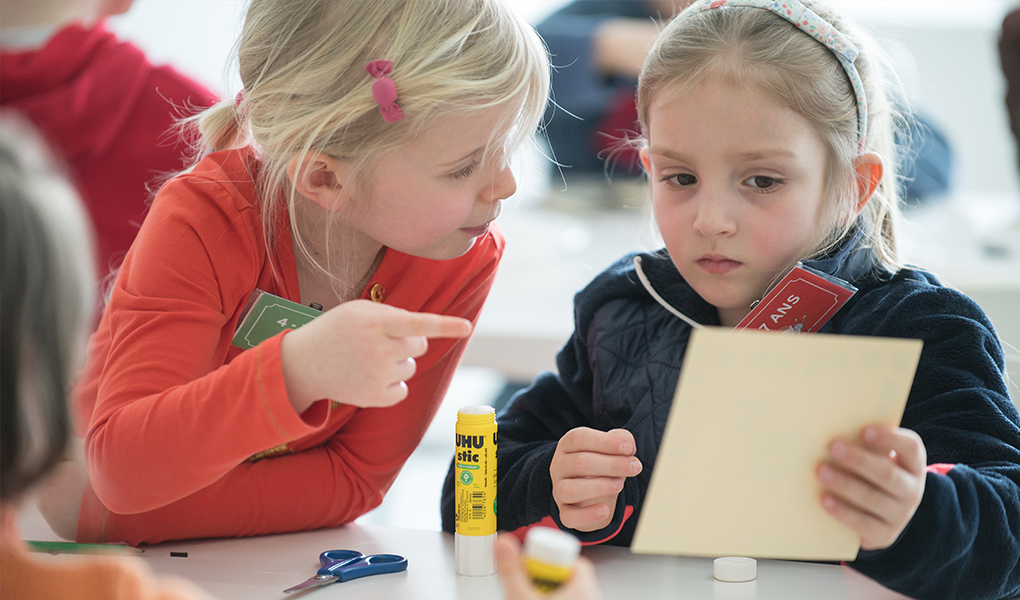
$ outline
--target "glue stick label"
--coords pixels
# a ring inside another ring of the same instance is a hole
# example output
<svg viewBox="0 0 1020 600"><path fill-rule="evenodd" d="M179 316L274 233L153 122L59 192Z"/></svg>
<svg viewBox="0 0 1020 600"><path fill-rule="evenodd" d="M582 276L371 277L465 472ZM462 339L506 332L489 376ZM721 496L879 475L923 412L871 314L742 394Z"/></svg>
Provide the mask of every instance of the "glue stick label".
<svg viewBox="0 0 1020 600"><path fill-rule="evenodd" d="M570 578L573 572L571 567L551 565L529 557L524 557L525 569L531 578L534 585L542 592L549 593L555 590Z"/></svg>
<svg viewBox="0 0 1020 600"><path fill-rule="evenodd" d="M475 407L468 407L459 412L456 428L455 474L456 478L456 532L461 535L484 536L496 534L496 493L497 477L496 473L497 427L493 410L488 407L488 414L467 414L463 412Z"/></svg>

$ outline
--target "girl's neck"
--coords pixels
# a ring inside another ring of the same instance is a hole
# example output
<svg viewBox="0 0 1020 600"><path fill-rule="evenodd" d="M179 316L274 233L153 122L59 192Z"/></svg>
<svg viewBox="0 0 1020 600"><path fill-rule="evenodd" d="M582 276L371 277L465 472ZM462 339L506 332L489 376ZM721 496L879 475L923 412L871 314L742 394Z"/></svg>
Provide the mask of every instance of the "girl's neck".
<svg viewBox="0 0 1020 600"><path fill-rule="evenodd" d="M750 311L750 309L731 308L727 309L717 308L721 325L730 328L735 327Z"/></svg>
<svg viewBox="0 0 1020 600"><path fill-rule="evenodd" d="M302 303L309 304L313 302L322 305L325 311L343 302L358 298L378 267L385 251L385 247L355 230L345 227L342 222L330 223L335 216L314 202L301 200L296 206L292 237L303 239L307 253L302 251L295 240L294 250ZM321 267L327 268L329 273L323 272Z"/></svg>

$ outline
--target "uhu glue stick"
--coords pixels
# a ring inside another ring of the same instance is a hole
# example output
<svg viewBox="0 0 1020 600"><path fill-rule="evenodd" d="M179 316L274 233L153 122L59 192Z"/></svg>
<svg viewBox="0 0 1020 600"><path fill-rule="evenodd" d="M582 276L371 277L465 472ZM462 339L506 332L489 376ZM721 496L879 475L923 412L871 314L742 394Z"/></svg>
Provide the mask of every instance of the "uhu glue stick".
<svg viewBox="0 0 1020 600"><path fill-rule="evenodd" d="M494 409L489 406L469 406L459 409L456 427L456 453L455 457L456 481L456 514L455 561L457 574L468 576L487 576L495 573L497 432Z"/></svg>
<svg viewBox="0 0 1020 600"><path fill-rule="evenodd" d="M523 558L526 570L536 587L544 593L551 593L571 577L580 549L580 543L575 537L565 532L548 527L532 527L527 533Z"/></svg>

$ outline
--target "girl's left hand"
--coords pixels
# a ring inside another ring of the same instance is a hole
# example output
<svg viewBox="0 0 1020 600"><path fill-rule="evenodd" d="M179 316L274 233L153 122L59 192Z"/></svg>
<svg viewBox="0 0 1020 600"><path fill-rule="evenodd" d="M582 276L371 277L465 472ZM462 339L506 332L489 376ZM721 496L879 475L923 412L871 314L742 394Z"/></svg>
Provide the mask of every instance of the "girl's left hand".
<svg viewBox="0 0 1020 600"><path fill-rule="evenodd" d="M882 426L869 426L862 431L860 443L837 439L829 445L829 461L818 465L816 475L826 490L821 499L822 505L826 511L861 537L861 548L865 550L877 550L886 548L896 541L914 514L923 496L926 474L926 452L921 438L912 430Z"/></svg>

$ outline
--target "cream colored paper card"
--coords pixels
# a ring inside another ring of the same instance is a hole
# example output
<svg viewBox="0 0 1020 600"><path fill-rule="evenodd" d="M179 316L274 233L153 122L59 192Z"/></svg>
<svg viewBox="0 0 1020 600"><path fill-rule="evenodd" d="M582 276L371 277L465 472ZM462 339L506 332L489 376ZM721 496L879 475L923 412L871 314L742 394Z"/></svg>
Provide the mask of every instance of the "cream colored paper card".
<svg viewBox="0 0 1020 600"><path fill-rule="evenodd" d="M836 437L855 439L863 426L872 423L899 425L922 346L921 341L868 337L782 334L712 328L693 332L631 549L634 553L712 556L736 555L753 557L816 560L853 560L859 551L859 537L827 514L820 505L822 489L814 474L816 465L826 457L827 444Z"/></svg>

